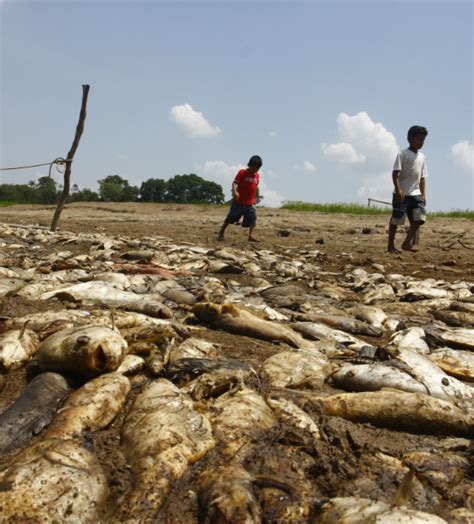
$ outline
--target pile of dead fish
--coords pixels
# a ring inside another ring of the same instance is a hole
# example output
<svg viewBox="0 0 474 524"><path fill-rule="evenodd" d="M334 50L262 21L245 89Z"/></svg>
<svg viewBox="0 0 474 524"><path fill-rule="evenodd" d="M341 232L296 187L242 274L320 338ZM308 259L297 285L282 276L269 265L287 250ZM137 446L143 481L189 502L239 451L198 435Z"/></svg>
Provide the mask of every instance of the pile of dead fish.
<svg viewBox="0 0 474 524"><path fill-rule="evenodd" d="M155 522L175 487L187 474L192 480L186 495L197 512L193 521L176 514L174 522L257 523L261 522L382 523L413 523L472 522L474 500L472 450L474 414L474 283L461 280L450 282L386 273L381 265L363 269L349 265L340 272L324 271L325 255L318 250L248 251L210 249L157 236L135 239L100 234L51 233L36 227L15 227L0 225L0 296L11 303L15 297L39 311L22 316L8 315L0 318L0 390L25 369L30 380L20 396L0 414L0 522ZM342 485L322 494L318 478L345 466L336 462L343 440L328 440L333 421L361 428L376 428L417 436L426 443L421 449L366 453L350 439L348 455L363 465L351 496ZM109 481L91 443L92 436L120 420L120 449L128 468L133 488L111 510ZM270 357L238 360L227 357L225 345L209 341L203 333L225 332L228 340L264 340ZM377 461L382 481L389 474L398 487L395 498L371 494L377 482L370 474ZM323 450L335 459L323 464Z"/></svg>

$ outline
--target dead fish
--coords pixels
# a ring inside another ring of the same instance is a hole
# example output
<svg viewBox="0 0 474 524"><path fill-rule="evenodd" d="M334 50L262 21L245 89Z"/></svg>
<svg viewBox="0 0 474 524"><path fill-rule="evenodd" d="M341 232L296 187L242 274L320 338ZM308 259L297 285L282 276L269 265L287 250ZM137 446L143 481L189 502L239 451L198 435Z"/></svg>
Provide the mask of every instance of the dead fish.
<svg viewBox="0 0 474 524"><path fill-rule="evenodd" d="M232 264L228 263L221 260L209 260L207 267L207 272L211 274L239 274L245 272L244 268L239 266L240 265Z"/></svg>
<svg viewBox="0 0 474 524"><path fill-rule="evenodd" d="M147 323L129 328L121 329L121 333L129 347L129 352L140 354L141 352L135 349L140 344L150 344L150 348L157 347L166 346L176 339L181 340L178 334L169 323L155 324ZM144 354L150 351L143 351Z"/></svg>
<svg viewBox="0 0 474 524"><path fill-rule="evenodd" d="M318 340L332 340L354 348L359 348L368 344L367 343L343 331L334 329L329 327L324 324L315 322L298 322L293 324L292 325L293 329L311 339Z"/></svg>
<svg viewBox="0 0 474 524"><path fill-rule="evenodd" d="M13 294L24 286L27 283L23 280L12 278L0 278L0 297L4 297L8 295Z"/></svg>
<svg viewBox="0 0 474 524"><path fill-rule="evenodd" d="M450 326L459 327L470 328L474 328L474 312L459 311L445 310L434 310L433 315L436 319L441 321Z"/></svg>
<svg viewBox="0 0 474 524"><path fill-rule="evenodd" d="M178 345L173 347L170 352L169 358L169 362L173 363L182 359L189 358L194 358L198 359L207 358L214 359L218 358L218 349L216 344L200 339L194 337L190 337Z"/></svg>
<svg viewBox="0 0 474 524"><path fill-rule="evenodd" d="M120 412L124 405L131 387L128 379L124 376L117 373L108 373L88 382L71 394L67 401L57 414L45 432L45 437L67 439L81 436L87 431L97 431L106 427Z"/></svg>
<svg viewBox="0 0 474 524"><path fill-rule="evenodd" d="M445 289L440 289L425 281L421 281L410 284L406 290L399 292L400 301L416 301L432 299L454 298L454 293Z"/></svg>
<svg viewBox="0 0 474 524"><path fill-rule="evenodd" d="M122 432L125 455L133 474L135 489L124 505L124 515L139 522L146 518L146 508L153 512L153 517L167 497L173 483L185 474L189 466L204 456L215 444L210 423L207 418L194 410L192 400L166 379L159 379L147 385L136 398L125 420Z"/></svg>
<svg viewBox="0 0 474 524"><path fill-rule="evenodd" d="M445 450L434 453L431 451L418 450L404 454L401 461L407 466L416 471L419 478L426 481L439 492L445 492L450 490L454 486L458 486L460 482L465 479L469 479L469 473L471 465L469 459L461 454Z"/></svg>
<svg viewBox="0 0 474 524"><path fill-rule="evenodd" d="M282 314L269 306L265 304L256 304L246 303L245 306L253 309L259 312L263 313L265 319L267 320L288 321L288 317Z"/></svg>
<svg viewBox="0 0 474 524"><path fill-rule="evenodd" d="M127 349L127 343L118 332L105 326L92 326L88 327L81 327L60 331L52 335L42 342L36 354L36 360L43 370L65 371L87 375L95 375L112 371L118 368L124 357Z"/></svg>
<svg viewBox="0 0 474 524"><path fill-rule="evenodd" d="M205 516L204 523L209 524L260 524L262 520L262 512L253 488L253 477L242 467L229 466L214 470L207 470L202 473L198 481L198 488L200 511Z"/></svg>
<svg viewBox="0 0 474 524"><path fill-rule="evenodd" d="M474 382L474 352L463 350L456 350L449 348L440 348L431 352L428 356L438 366L446 373L464 381Z"/></svg>
<svg viewBox="0 0 474 524"><path fill-rule="evenodd" d="M326 378L331 370L331 364L325 355L317 351L290 351L276 354L267 359L263 364L262 369L262 376L266 380L274 387L319 389L323 385Z"/></svg>
<svg viewBox="0 0 474 524"><path fill-rule="evenodd" d="M93 280L103 282L107 282L111 284L118 289L127 290L131 285L130 281L128 277L122 273L110 272L103 272L105 273L100 273L94 276Z"/></svg>
<svg viewBox="0 0 474 524"><path fill-rule="evenodd" d="M38 300L45 293L58 288L58 281L50 281L48 282L35 282L27 284L20 288L15 294L15 296L20 296L32 300Z"/></svg>
<svg viewBox="0 0 474 524"><path fill-rule="evenodd" d="M140 372L145 366L145 361L142 357L132 354L128 354L130 355L126 355L122 362L115 372L122 375L129 376L134 375Z"/></svg>
<svg viewBox="0 0 474 524"><path fill-rule="evenodd" d="M61 326L56 329L57 330L74 327L74 324L81 324L88 323L92 317L90 311L64 309L59 311L47 311L39 313L35 313L11 319L7 324L13 329L20 329L27 321L29 329L37 333L41 340L42 338L42 332L48 329L50 325ZM110 323L110 314L108 317Z"/></svg>
<svg viewBox="0 0 474 524"><path fill-rule="evenodd" d="M392 388L414 393L427 393L426 386L402 370L386 365L378 363L372 364L352 364L348 363L342 365L338 370L331 374L330 381L335 387L349 391L377 391L386 388Z"/></svg>
<svg viewBox="0 0 474 524"><path fill-rule="evenodd" d="M222 329L231 333L276 342L284 342L294 347L309 347L310 345L303 338L288 327L261 319L254 315L231 304L226 304L222 305L211 303L199 303L194 306L193 312L200 321L210 324L211 327Z"/></svg>
<svg viewBox="0 0 474 524"><path fill-rule="evenodd" d="M450 511L447 516L449 524L472 524L474 517L474 511L468 508L461 507Z"/></svg>
<svg viewBox="0 0 474 524"><path fill-rule="evenodd" d="M470 399L474 399L474 389L453 377L449 376L443 371L431 360L428 357L408 348L393 348L389 346L385 349L392 358L403 364L408 372L421 383L425 385L426 391L429 395L445 400Z"/></svg>
<svg viewBox="0 0 474 524"><path fill-rule="evenodd" d="M368 336L375 336L379 337L383 334L383 330L370 325L365 322L354 319L348 316L323 314L312 311L312 312L304 314L308 320L313 322L322 323L332 328L355 334L362 334Z"/></svg>
<svg viewBox="0 0 474 524"><path fill-rule="evenodd" d="M22 329L8 331L0 335L0 368L7 370L13 370L19 368L33 356L37 352L39 343L37 335L32 331L26 328L26 322Z"/></svg>
<svg viewBox="0 0 474 524"><path fill-rule="evenodd" d="M371 290L366 291L362 296L362 300L365 305L372 305L379 302L389 301L395 299L395 293L391 285L387 284L380 284L375 288Z"/></svg>
<svg viewBox="0 0 474 524"><path fill-rule="evenodd" d="M250 366L244 363L236 361L219 361L207 359L184 358L175 362L167 368L166 373L167 378L178 383L182 391L189 394L193 399L198 400L210 397L214 397L245 383L251 377L255 377L256 373Z"/></svg>
<svg viewBox="0 0 474 524"><path fill-rule="evenodd" d="M237 392L229 392L219 397L212 402L210 411L212 426L216 436L223 448L223 452L227 457L231 457L237 463L241 463L252 450L250 445L263 437L276 423L276 419L271 409L265 401L258 393L251 389L244 387Z"/></svg>
<svg viewBox="0 0 474 524"><path fill-rule="evenodd" d="M303 410L290 400L274 393L271 393L266 399L268 404L272 409L281 423L286 427L290 427L309 435L313 441L319 441L321 438L320 432L318 427L312 418Z"/></svg>
<svg viewBox="0 0 474 524"><path fill-rule="evenodd" d="M188 291L184 289L170 289L163 293L163 295L166 299L176 303L177 304L183 304L187 305L192 306L197 302L197 297Z"/></svg>
<svg viewBox="0 0 474 524"><path fill-rule="evenodd" d="M56 297L62 300L67 300L77 302L83 302L91 304L100 304L112 307L121 307L131 311L135 311L162 318L170 318L172 315L171 311L154 297L139 295L131 292L118 289L108 282L91 281L50 291L41 295L41 300L47 300L51 298Z"/></svg>
<svg viewBox="0 0 474 524"><path fill-rule="evenodd" d="M448 346L450 347L474 351L474 329L462 328L440 329L429 326L425 330L429 343L435 346Z"/></svg>
<svg viewBox="0 0 474 524"><path fill-rule="evenodd" d="M410 393L393 390L383 390L376 392L346 393L327 397L321 397L311 396L311 401L321 408L324 414L331 416L338 416L356 422L369 423L375 426L421 434L468 436L472 434L474 423L474 415L450 402L423 394Z"/></svg>
<svg viewBox="0 0 474 524"><path fill-rule="evenodd" d="M57 410L69 393L69 388L65 379L60 375L53 373L44 373L37 376L26 386L21 395L0 417L0 453L6 452L29 441L34 435L38 434L49 424Z"/></svg>
<svg viewBox="0 0 474 524"><path fill-rule="evenodd" d="M463 312L474 313L474 302L464 301L453 301L448 308L454 311L459 311Z"/></svg>
<svg viewBox="0 0 474 524"><path fill-rule="evenodd" d="M408 348L423 354L428 354L430 350L429 346L425 340L425 331L420 327L416 326L396 333L390 338L390 344L399 348Z"/></svg>
<svg viewBox="0 0 474 524"><path fill-rule="evenodd" d="M100 513L107 499L108 493L107 479L99 463L93 454L82 446L80 442L73 440L47 439L31 446L8 459L0 473L0 521L5 522L28 522L43 523L50 522L95 524L99 520Z"/></svg>
<svg viewBox="0 0 474 524"><path fill-rule="evenodd" d="M387 503L364 498L348 497L331 498L328 502L323 503L318 510L319 514L314 521L316 524L365 524L369 523L386 524L408 523L413 524L448 524L445 520L435 515L402 507L392 507Z"/></svg>
<svg viewBox="0 0 474 524"><path fill-rule="evenodd" d="M382 329L384 323L388 318L384 311L380 308L373 306L369 306L360 304L355 306L348 309L347 312L354 316L356 319L367 322L371 325L378 328Z"/></svg>
<svg viewBox="0 0 474 524"><path fill-rule="evenodd" d="M281 297L295 297L302 296L306 293L304 289L296 285L292 284L285 284L281 285L268 287L259 293L267 300L271 302Z"/></svg>

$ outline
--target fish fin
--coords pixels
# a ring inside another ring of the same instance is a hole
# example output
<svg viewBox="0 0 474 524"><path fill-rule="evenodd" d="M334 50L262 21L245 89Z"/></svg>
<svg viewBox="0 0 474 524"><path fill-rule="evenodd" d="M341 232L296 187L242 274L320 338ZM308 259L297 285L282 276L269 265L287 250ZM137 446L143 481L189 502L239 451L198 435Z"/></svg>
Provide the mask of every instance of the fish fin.
<svg viewBox="0 0 474 524"><path fill-rule="evenodd" d="M254 484L261 488L272 488L277 489L284 492L288 494L292 494L294 490L292 486L287 483L273 477L261 475L256 475L254 478Z"/></svg>
<svg viewBox="0 0 474 524"><path fill-rule="evenodd" d="M23 325L19 334L18 339L21 340L25 332L27 326L30 321L31 320L26 320Z"/></svg>
<svg viewBox="0 0 474 524"><path fill-rule="evenodd" d="M409 500L412 494L413 490L413 481L415 477L415 469L409 466L409 470L404 477L401 482L394 496L393 501L393 506L405 506Z"/></svg>

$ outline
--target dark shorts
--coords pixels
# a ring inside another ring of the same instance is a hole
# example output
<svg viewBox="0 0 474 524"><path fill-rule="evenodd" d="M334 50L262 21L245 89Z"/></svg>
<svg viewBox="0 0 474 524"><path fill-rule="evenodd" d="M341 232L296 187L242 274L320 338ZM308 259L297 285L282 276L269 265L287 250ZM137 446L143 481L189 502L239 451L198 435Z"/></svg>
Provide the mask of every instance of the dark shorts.
<svg viewBox="0 0 474 524"><path fill-rule="evenodd" d="M392 205L393 209L390 223L393 225L403 225L405 221L405 216L408 216L409 222L419 222L424 223L426 220L426 212L423 198L421 195L405 196L401 202L394 194L393 196Z"/></svg>
<svg viewBox="0 0 474 524"><path fill-rule="evenodd" d="M256 224L256 211L255 206L251 205L243 205L232 202L229 212L225 220L229 223L237 223L243 215L242 227L254 227Z"/></svg>

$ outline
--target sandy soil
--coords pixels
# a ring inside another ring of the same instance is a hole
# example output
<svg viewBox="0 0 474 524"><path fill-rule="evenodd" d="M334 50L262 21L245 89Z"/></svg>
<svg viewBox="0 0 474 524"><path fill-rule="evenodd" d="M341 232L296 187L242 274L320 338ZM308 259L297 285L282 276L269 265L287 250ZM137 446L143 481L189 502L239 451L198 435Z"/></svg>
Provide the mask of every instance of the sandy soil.
<svg viewBox="0 0 474 524"><path fill-rule="evenodd" d="M230 226L224 245L237 249L267 249L288 254L295 248L319 249L324 255L320 266L327 271L339 270L349 263L374 270L373 264L383 264L385 271L415 275L419 278L432 277L453 281L460 279L473 280L474 269L470 247L474 248L474 229L470 220L432 219L422 230L422 250L416 254L389 255L385 252L387 236L387 217L370 217L314 213L300 213L274 209L258 209L258 226L259 244L251 244L246 239L246 229ZM277 433L270 433L257 446L245 465L252 474L281 474L290 482L296 482L299 475L313 480L315 502L326 497L357 495L392 500L400 486L401 478L371 458L380 451L394 457L425 447L436 449L450 439L423 436L374 428L367 424L355 424L339 419L329 419L320 421L326 438L317 449L309 448L301 442L292 442L282 427ZM66 206L59 226L68 231L97 231L140 238L150 235L162 235L178 241L212 247L221 246L215 237L228 209L221 207L141 204L77 204ZM108 428L88 437L108 476L110 487L109 503L104 514L104 521L116 523L116 511L131 489L132 481L119 442L120 429L124 418L124 413ZM194 485L200 471L210 465L216 466L221 459L216 449L190 469L187 475L176 484L167 502L152 522L175 523L201 523ZM200 337L222 344L224 356L249 363L258 371L264 359L279 351L278 346L266 342L203 329ZM54 208L47 206L12 206L0 209L0 222L49 226ZM431 500L413 495L413 507L442 514L464 502L466 494L455 490L451 493L436 494ZM34 369L25 368L10 374L0 398L0 413L18 397ZM0 305L0 315L18 316L55 307L23 299L5 298ZM270 507L267 499L261 499L266 522L282 522L278 517L279 505L291 502L291 495L280 495L280 502ZM76 252L87 251L88 245L67 247ZM137 379L128 407L142 384ZM465 248L456 240L457 236L464 232ZM290 470L296 464L300 464L300 472Z"/></svg>
<svg viewBox="0 0 474 524"><path fill-rule="evenodd" d="M257 231L260 241L259 245L250 244L246 238L246 230L237 226L229 226L225 244L235 249L268 249L279 252L305 246L309 249L319 249L326 254L325 266L339 269L349 262L366 266L376 263L383 264L387 271L415 275L419 278L431 277L455 280L461 275L466 279L474 274L472 260L474 248L474 231L473 222L467 219L432 218L423 226L421 235L422 243L420 252L416 254L404 252L400 255L386 254L388 217L287 211L280 209L258 209ZM217 233L227 212L227 207L147 204L131 203L103 203L95 204L79 203L66 206L61 217L60 227L72 231L101 231L116 235L122 234L138 238L150 235L159 235L206 246L218 247ZM0 209L0 221L21 224L50 225L54 207L17 205ZM467 247L463 247L455 238L464 233L462 240ZM403 237L403 227L396 240L399 246Z"/></svg>

